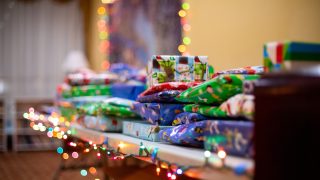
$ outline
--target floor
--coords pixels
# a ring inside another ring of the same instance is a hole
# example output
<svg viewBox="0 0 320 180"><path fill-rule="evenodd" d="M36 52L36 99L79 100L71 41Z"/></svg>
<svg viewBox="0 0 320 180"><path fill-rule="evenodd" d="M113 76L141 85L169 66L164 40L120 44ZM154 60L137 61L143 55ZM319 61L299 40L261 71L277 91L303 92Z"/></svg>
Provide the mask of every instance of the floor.
<svg viewBox="0 0 320 180"><path fill-rule="evenodd" d="M15 153L11 152L5 153L0 152L0 179L13 180L52 180L55 172L59 165L61 158L57 153L52 151L46 152L23 152ZM72 170L64 171L60 173L59 180L65 180L69 179L78 180L85 180L89 179L94 180L94 179L103 177L101 170L98 169L97 174L93 175L88 172L88 175L85 177L81 176L80 170Z"/></svg>

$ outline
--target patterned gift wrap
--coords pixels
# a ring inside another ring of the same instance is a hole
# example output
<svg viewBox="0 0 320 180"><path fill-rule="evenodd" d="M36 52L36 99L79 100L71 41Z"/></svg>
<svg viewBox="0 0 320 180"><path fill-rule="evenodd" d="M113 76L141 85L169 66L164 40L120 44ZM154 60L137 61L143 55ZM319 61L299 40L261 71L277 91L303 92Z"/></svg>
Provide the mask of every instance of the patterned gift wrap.
<svg viewBox="0 0 320 180"><path fill-rule="evenodd" d="M263 74L264 70L264 67L262 66L249 66L242 68L232 69L224 71L221 71L214 73L215 74L211 77L213 78L218 76L222 74Z"/></svg>
<svg viewBox="0 0 320 180"><path fill-rule="evenodd" d="M133 104L132 109L132 110L138 114L145 120L152 124L165 125L171 125L173 121L175 116L180 113L183 112L183 104L174 104L154 103L139 103L137 102Z"/></svg>
<svg viewBox="0 0 320 180"><path fill-rule="evenodd" d="M67 83L73 86L92 85L107 85L118 80L119 78L116 74L108 73L95 74L93 73L75 73L67 75L66 80Z"/></svg>
<svg viewBox="0 0 320 180"><path fill-rule="evenodd" d="M122 117L130 117L132 118L137 117L137 114L133 112L130 108L132 105L134 101L132 101L120 98L111 98L107 99L102 101L103 102L88 103L81 106L77 108L78 114L83 115L90 115L95 116L104 115Z"/></svg>
<svg viewBox="0 0 320 180"><path fill-rule="evenodd" d="M230 98L222 104L220 105L219 109L224 112L225 112L228 117L236 117L234 118L240 117L244 117L248 119L252 120L254 115L255 110L254 107L254 97L253 95L239 94Z"/></svg>
<svg viewBox="0 0 320 180"><path fill-rule="evenodd" d="M238 94L230 98L219 106L219 107L215 106L205 105L192 104L184 106L184 111L188 112L197 113L198 113L205 116L219 118L246 118L251 120L253 119L254 111L254 95Z"/></svg>
<svg viewBox="0 0 320 180"><path fill-rule="evenodd" d="M176 56L162 55L160 56L153 56L151 61L149 61L147 74L148 74L147 81L148 79L148 86L150 87L157 84L167 82L186 82L199 81L199 82L207 80L208 72L207 56Z"/></svg>
<svg viewBox="0 0 320 180"><path fill-rule="evenodd" d="M175 117L173 122L172 123L173 126L175 126L183 124L188 124L199 121L204 120L206 120L210 118L197 113L185 112L183 112L179 114Z"/></svg>
<svg viewBox="0 0 320 180"><path fill-rule="evenodd" d="M254 92L255 87L258 81L259 80L253 80L249 81L244 81L243 84L243 93L246 94L253 94Z"/></svg>
<svg viewBox="0 0 320 180"><path fill-rule="evenodd" d="M158 84L148 88L148 89L139 95L139 97L145 96L147 95L151 95L160 92L172 90L177 90L182 91L186 90L191 87L201 84L202 83L196 82L168 82L166 83Z"/></svg>
<svg viewBox="0 0 320 180"><path fill-rule="evenodd" d="M222 74L215 78L205 82L197 86L188 89L176 97L177 100L181 102L189 103L210 104L219 105L226 100L231 97L237 94L242 93L243 89L243 80L257 80L261 75L246 75L236 74L238 75L232 74Z"/></svg>
<svg viewBox="0 0 320 180"><path fill-rule="evenodd" d="M205 149L216 152L218 148L223 148L227 154L245 157L253 157L253 133L254 125L252 122L240 121L210 121L206 123L206 128L204 132L204 143Z"/></svg>
<svg viewBox="0 0 320 180"><path fill-rule="evenodd" d="M182 145L197 147L204 147L204 141L206 140L205 145L206 149L215 151L218 147L223 148L229 154L235 155L244 156L252 155L252 146L253 124L252 122L238 121L232 121L206 120L188 124L177 126L160 131L159 136L160 134L161 141L168 142L175 144Z"/></svg>
<svg viewBox="0 0 320 180"><path fill-rule="evenodd" d="M199 114L211 117L224 118L228 117L226 112L222 110L218 107L207 105L189 104L191 105L188 105L184 106L184 111L188 112L199 113Z"/></svg>
<svg viewBox="0 0 320 180"><path fill-rule="evenodd" d="M111 93L110 90L110 86L108 85L88 85L86 86L73 86L71 89L71 95L72 97L87 96L105 96L109 95L110 97Z"/></svg>
<svg viewBox="0 0 320 180"><path fill-rule="evenodd" d="M145 103L157 102L158 103L175 103L179 102L175 100L175 97L181 93L183 91L179 90L167 90L169 91L164 91L156 93L149 95L143 96L139 96L137 99L138 102Z"/></svg>
<svg viewBox="0 0 320 180"><path fill-rule="evenodd" d="M87 116L80 116L77 120L77 122L87 128L96 130L100 131L111 132L121 132L122 130L123 125L123 121L127 120L128 121L129 119L122 118L110 116L89 116L85 115Z"/></svg>
<svg viewBox="0 0 320 180"><path fill-rule="evenodd" d="M303 67L308 67L313 66L319 64L320 60L320 43L316 43L294 42L272 42L264 44L264 63L265 71L267 72L291 69L295 69Z"/></svg>
<svg viewBox="0 0 320 180"><path fill-rule="evenodd" d="M172 126L162 126L152 125L146 122L138 121L124 121L123 124L123 134L124 134L141 139L157 142L161 141L160 140L159 134L160 130L163 130Z"/></svg>
<svg viewBox="0 0 320 180"><path fill-rule="evenodd" d="M60 111L61 116L63 116L66 120L70 121L74 120L77 114L77 110L73 104L71 102L63 100L59 100L57 103L59 111Z"/></svg>

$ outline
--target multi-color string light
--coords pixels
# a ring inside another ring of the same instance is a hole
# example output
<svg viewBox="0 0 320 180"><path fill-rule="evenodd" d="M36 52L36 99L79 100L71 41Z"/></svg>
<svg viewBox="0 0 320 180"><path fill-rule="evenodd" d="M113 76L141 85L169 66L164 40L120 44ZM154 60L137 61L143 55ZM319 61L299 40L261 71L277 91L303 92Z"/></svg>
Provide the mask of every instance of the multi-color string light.
<svg viewBox="0 0 320 180"><path fill-rule="evenodd" d="M98 19L97 24L99 40L99 50L102 55L103 55L104 59L104 60L101 65L104 70L106 70L110 67L109 56L109 48L110 44L109 39L109 28L108 24L109 20L109 10L108 5L113 3L116 1L114 0L101 0L101 4L97 9Z"/></svg>
<svg viewBox="0 0 320 180"><path fill-rule="evenodd" d="M122 142L119 143L116 149L109 146L107 141L100 145L96 144L91 141L87 142L79 141L75 141L71 138L71 142L67 136L73 134L69 128L70 123L56 113L52 113L51 115L46 115L35 113L33 108L30 108L28 113L23 114L24 118L30 120L30 126L35 130L40 130L43 126L47 132L48 137L53 138L63 139L70 142L65 143L71 148L75 148L70 155L61 147L57 147L57 152L65 161L71 157L75 159L79 158L80 154L78 153L83 152L83 155L94 151L98 159L105 158L112 160L122 160L128 157L150 157L152 162L156 165L155 171L157 175L160 175L161 169L166 169L168 179L175 180L178 176L182 174L189 169L194 168L200 168L193 166L183 166L160 159L157 155L159 150L157 147L151 148L147 148L141 141L137 154L124 154L120 151L126 148L126 144ZM225 160L227 156L226 152L223 149L219 148L217 153L218 159L215 160L215 167L219 169L226 168L225 164ZM247 174L247 168L242 166L238 166L233 169L236 174L240 175ZM210 150L204 152L205 161L204 165L212 167L209 163L209 158L212 157ZM88 170L92 174L97 173L92 167L85 171L81 170L80 174L85 176L88 174ZM38 128L34 128L35 125Z"/></svg>
<svg viewBox="0 0 320 180"><path fill-rule="evenodd" d="M190 9L190 5L188 2L184 1L183 0L181 7L181 8L178 13L178 14L180 17L181 18L180 21L182 29L182 42L178 47L178 51L184 55L189 55L188 48L187 46L191 43L191 40L189 36L188 35L189 31L191 30L191 26L188 22L187 18L189 15L188 10Z"/></svg>

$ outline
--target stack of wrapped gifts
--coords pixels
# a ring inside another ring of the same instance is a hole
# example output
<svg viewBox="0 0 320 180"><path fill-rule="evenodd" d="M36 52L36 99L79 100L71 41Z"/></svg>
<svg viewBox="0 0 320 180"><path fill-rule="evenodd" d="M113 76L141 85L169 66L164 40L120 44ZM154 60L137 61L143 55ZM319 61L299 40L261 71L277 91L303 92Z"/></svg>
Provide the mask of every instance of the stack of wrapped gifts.
<svg viewBox="0 0 320 180"><path fill-rule="evenodd" d="M114 131L121 132L122 128L122 123L123 119L130 120L138 117L136 114L131 112L130 107L133 101L128 99L136 99L137 95L145 90L145 82L146 76L140 73L135 69L123 64L115 64L106 72L97 74L90 71L72 73L67 75L65 79L65 83L59 86L57 92L58 96L56 101L62 116L66 117L67 120L71 121L75 121L79 124L89 128L104 131Z"/></svg>

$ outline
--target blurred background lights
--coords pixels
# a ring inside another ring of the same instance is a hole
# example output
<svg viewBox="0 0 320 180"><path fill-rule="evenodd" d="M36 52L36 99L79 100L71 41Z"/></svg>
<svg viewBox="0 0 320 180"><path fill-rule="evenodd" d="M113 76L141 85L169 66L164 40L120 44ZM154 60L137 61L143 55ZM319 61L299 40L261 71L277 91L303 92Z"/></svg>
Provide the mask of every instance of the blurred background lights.
<svg viewBox="0 0 320 180"><path fill-rule="evenodd" d="M82 175L83 176L87 176L87 171L83 169L80 171L81 176Z"/></svg>
<svg viewBox="0 0 320 180"><path fill-rule="evenodd" d="M76 152L72 152L72 154L71 154L74 159L75 157L75 159L79 157L79 154Z"/></svg>
<svg viewBox="0 0 320 180"><path fill-rule="evenodd" d="M57 149L57 153L60 154L64 153L63 152L63 148L62 147L58 147Z"/></svg>

